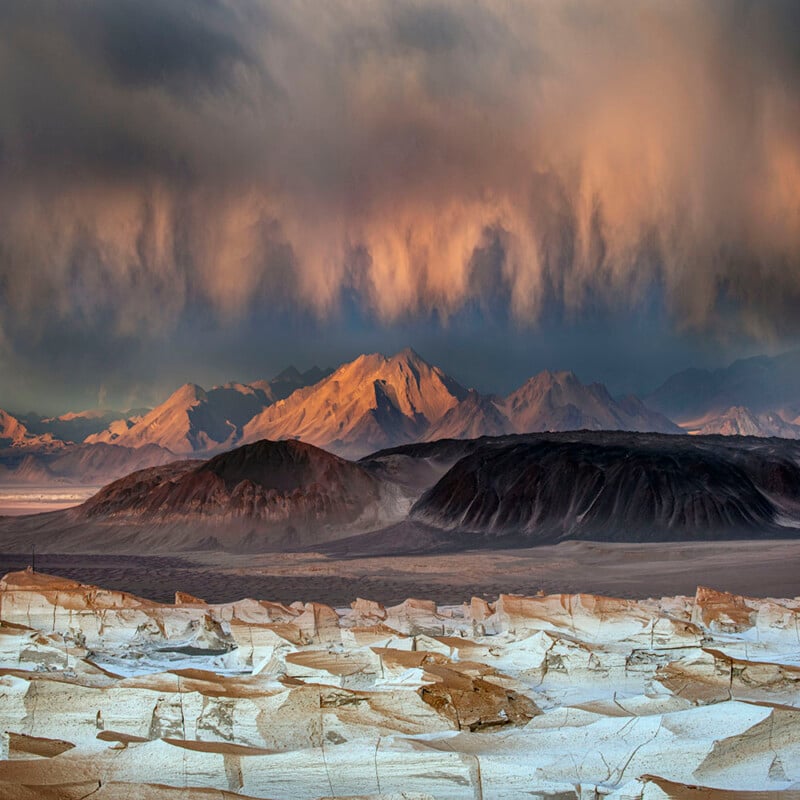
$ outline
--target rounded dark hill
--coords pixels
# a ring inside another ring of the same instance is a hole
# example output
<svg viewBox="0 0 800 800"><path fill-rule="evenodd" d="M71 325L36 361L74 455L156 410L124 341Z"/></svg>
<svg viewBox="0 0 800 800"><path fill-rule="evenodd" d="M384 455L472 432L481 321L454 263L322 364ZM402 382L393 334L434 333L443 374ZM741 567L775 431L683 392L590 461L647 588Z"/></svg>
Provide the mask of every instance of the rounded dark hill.
<svg viewBox="0 0 800 800"><path fill-rule="evenodd" d="M542 439L480 448L459 460L412 508L411 519L440 529L502 537L519 544L535 544L570 539L596 539L608 541L647 541L718 538L799 533L793 526L798 524L800 469L795 461L767 448L739 449L678 437L640 437L637 443L600 436L580 440Z"/></svg>
<svg viewBox="0 0 800 800"><path fill-rule="evenodd" d="M78 508L65 512L73 523L82 522L98 526L111 526L123 532L127 548L133 539L162 550L219 548L243 551L308 546L382 526L398 517L396 491L361 467L303 442L262 440L203 461L185 461L136 472L110 484Z"/></svg>
<svg viewBox="0 0 800 800"><path fill-rule="evenodd" d="M285 494L312 488L342 491L349 482L357 492L376 490L378 482L361 467L314 446L295 440L270 441L262 440L250 445L246 445L208 460L194 471L199 480L210 474L221 480L230 492L244 481L266 490Z"/></svg>
<svg viewBox="0 0 800 800"><path fill-rule="evenodd" d="M184 516L216 518L238 517L263 520L284 518L302 510L318 517L349 518L355 510L357 516L365 502L379 498L380 481L358 466L310 445L294 440L278 441L262 440L217 456L207 461L185 461L135 473L109 485L79 508L78 513L88 518L115 516L169 517Z"/></svg>

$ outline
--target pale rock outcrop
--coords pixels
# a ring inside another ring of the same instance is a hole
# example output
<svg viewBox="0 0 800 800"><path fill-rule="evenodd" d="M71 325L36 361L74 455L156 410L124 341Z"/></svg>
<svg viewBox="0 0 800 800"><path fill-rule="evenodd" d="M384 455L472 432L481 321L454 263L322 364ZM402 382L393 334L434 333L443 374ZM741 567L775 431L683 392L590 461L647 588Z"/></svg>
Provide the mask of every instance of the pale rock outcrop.
<svg viewBox="0 0 800 800"><path fill-rule="evenodd" d="M584 595L500 596L494 603L478 597L461 606L438 606L431 600L412 599L388 608L362 597L343 610L312 602L287 605L252 599L218 605L178 592L173 606L29 571L6 575L0 582L0 799L131 798L142 800L210 800L214 798L453 798L678 798L791 797L800 787L800 674L797 600L744 598L700 587L695 596L636 601Z"/></svg>

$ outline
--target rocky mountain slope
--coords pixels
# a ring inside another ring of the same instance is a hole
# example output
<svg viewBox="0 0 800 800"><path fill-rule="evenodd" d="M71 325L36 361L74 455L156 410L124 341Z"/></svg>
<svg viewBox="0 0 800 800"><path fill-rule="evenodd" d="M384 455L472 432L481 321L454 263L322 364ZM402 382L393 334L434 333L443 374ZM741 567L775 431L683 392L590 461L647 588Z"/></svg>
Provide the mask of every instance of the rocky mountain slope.
<svg viewBox="0 0 800 800"><path fill-rule="evenodd" d="M786 422L778 412L755 413L751 409L741 406L734 406L719 414L711 413L705 417L685 424L686 429L691 433L708 434L735 435L800 439L800 417L793 422Z"/></svg>
<svg viewBox="0 0 800 800"><path fill-rule="evenodd" d="M467 391L438 368L427 363L412 350L408 349L388 358L380 354L364 355L343 366L314 386L303 389L265 409L245 426L243 440L296 438L347 456L360 456L380 448L418 439L461 400L467 397Z"/></svg>
<svg viewBox="0 0 800 800"><path fill-rule="evenodd" d="M702 540L800 535L800 444L792 440L580 431L461 440L448 440L404 446L374 454L361 462L369 469L419 491L429 486L415 503L403 528L391 536L368 535L334 551L379 553L499 546L525 546L572 539L627 542Z"/></svg>
<svg viewBox="0 0 800 800"><path fill-rule="evenodd" d="M668 433L681 433L680 429L662 414L652 411L636 398L630 395L617 402L603 385L598 383L583 385L571 371L555 372L544 371L533 377L499 404L500 409L510 421L514 431L520 433L543 431L587 430L621 430Z"/></svg>
<svg viewBox="0 0 800 800"><path fill-rule="evenodd" d="M444 529L511 537L530 544L566 539L597 539L605 541L649 541L777 534L788 514L800 525L800 466L789 459L757 450L739 454L703 443L698 446L692 441L640 440L634 443L585 439L581 441L522 441L481 449L459 461L413 506L411 518Z"/></svg>

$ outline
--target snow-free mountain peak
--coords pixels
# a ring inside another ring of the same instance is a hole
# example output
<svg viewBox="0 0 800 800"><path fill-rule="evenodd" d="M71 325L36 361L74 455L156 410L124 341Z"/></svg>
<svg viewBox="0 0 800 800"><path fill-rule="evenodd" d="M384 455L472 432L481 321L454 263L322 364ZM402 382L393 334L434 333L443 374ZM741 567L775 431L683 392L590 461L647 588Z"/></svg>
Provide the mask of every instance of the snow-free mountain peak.
<svg viewBox="0 0 800 800"><path fill-rule="evenodd" d="M476 438L482 436L497 436L515 432L514 427L492 398L483 396L472 388L463 400L446 412L439 422L433 425L425 435L425 440Z"/></svg>
<svg viewBox="0 0 800 800"><path fill-rule="evenodd" d="M295 438L351 456L362 455L377 449L415 440L467 395L466 390L437 367L432 366L409 348L389 357L376 353L362 355L340 367L317 384L299 391L263 411L245 427L243 441L254 441L261 438Z"/></svg>
<svg viewBox="0 0 800 800"><path fill-rule="evenodd" d="M115 420L102 432L88 437L85 441L91 444L103 442L132 447L154 444L180 455L199 453L207 454L229 449L239 442L244 426L285 391L293 387L305 385L304 381L315 379L322 371L316 367L303 374L290 367L272 381L261 381L250 384L231 382L206 390L194 383L186 383L173 392L164 402L141 417Z"/></svg>
<svg viewBox="0 0 800 800"><path fill-rule="evenodd" d="M226 448L235 444L236 427L229 420L225 400L239 394L237 390L220 387L209 393L196 384L188 383L178 388L168 399L125 430L120 430L120 426L111 426L107 431L87 439L88 443L107 442L132 447L139 447L145 444L154 444L178 454L182 454ZM253 404L253 414L260 405L260 400Z"/></svg>
<svg viewBox="0 0 800 800"><path fill-rule="evenodd" d="M3 410L0 410L0 440L7 444L18 444L24 441L28 436L27 428L15 417Z"/></svg>
<svg viewBox="0 0 800 800"><path fill-rule="evenodd" d="M544 371L532 377L498 405L517 432L552 431L579 429L608 430L626 430L677 433L679 429L664 416L650 410L636 398L626 398L620 401L614 399L602 383L583 384L572 371Z"/></svg>

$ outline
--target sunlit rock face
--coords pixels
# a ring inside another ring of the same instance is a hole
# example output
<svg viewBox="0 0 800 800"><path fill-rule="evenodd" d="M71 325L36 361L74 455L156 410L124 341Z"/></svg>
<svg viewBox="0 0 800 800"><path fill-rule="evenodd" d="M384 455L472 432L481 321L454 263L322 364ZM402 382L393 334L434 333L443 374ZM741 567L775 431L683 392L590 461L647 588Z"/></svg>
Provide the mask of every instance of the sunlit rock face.
<svg viewBox="0 0 800 800"><path fill-rule="evenodd" d="M430 600L410 599L392 608L361 598L342 610L311 602L286 605L251 599L216 606L180 592L171 606L30 571L7 574L0 584L0 798L126 798L160 800L230 797L271 798L716 798L748 797L747 793L800 791L800 600L757 600L700 588L694 596L635 601L585 595L509 596L443 607Z"/></svg>

